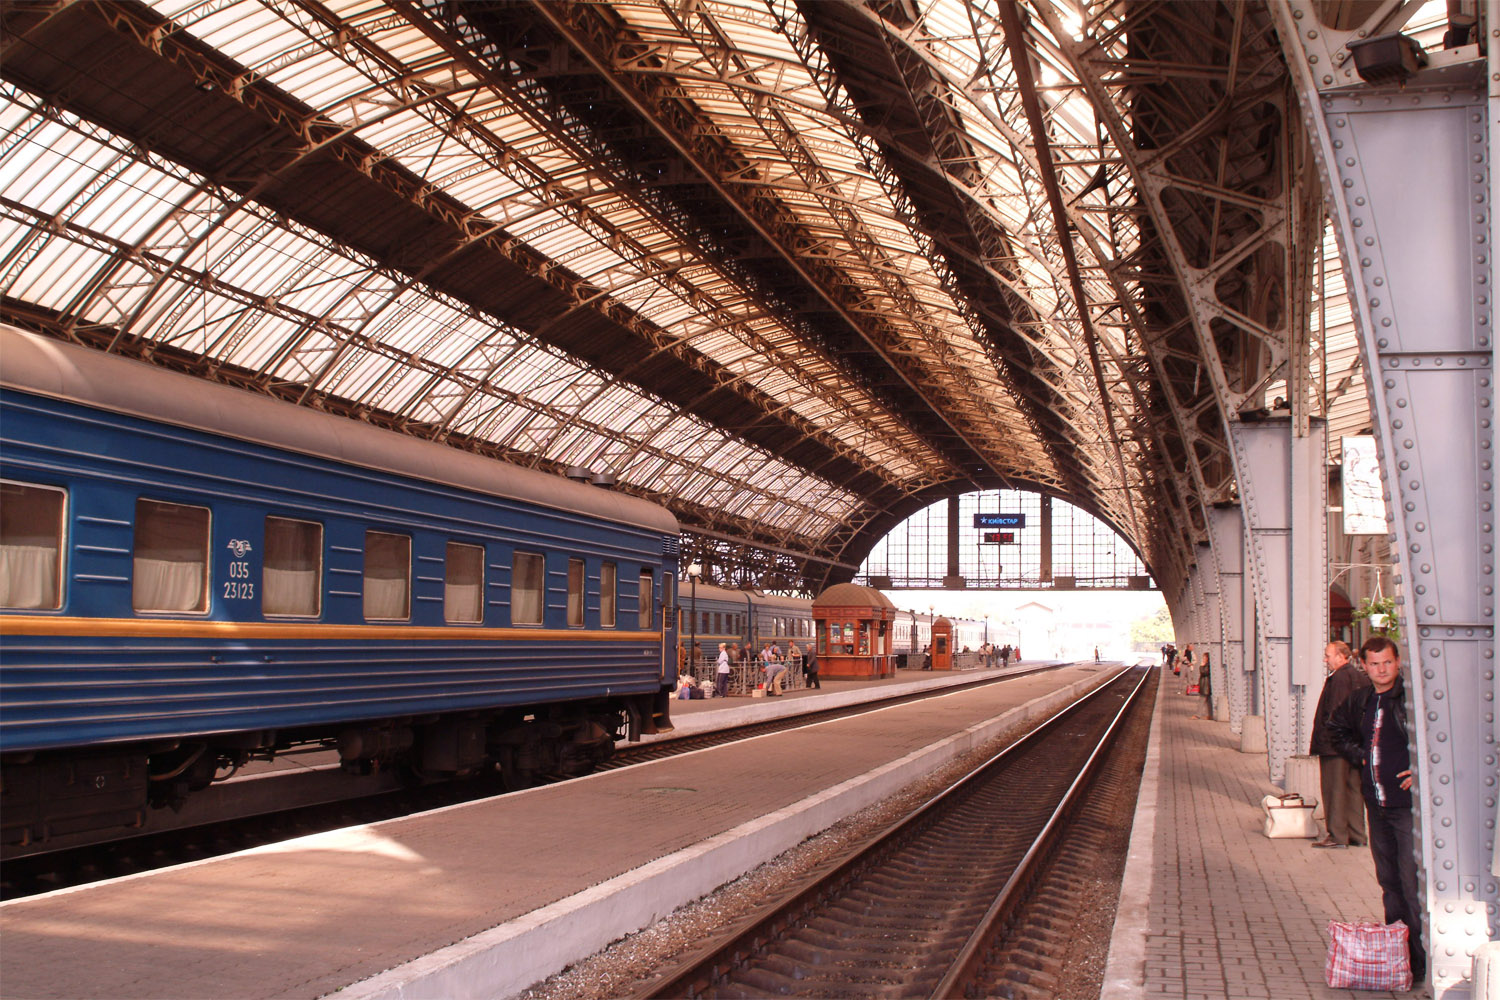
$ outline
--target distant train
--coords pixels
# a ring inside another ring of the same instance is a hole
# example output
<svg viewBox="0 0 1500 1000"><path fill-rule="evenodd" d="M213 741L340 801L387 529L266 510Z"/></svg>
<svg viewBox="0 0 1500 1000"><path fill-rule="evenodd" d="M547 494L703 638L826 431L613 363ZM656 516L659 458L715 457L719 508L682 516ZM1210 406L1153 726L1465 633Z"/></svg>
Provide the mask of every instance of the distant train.
<svg viewBox="0 0 1500 1000"><path fill-rule="evenodd" d="M757 652L768 642L774 642L786 653L794 641L802 648L816 642L811 600L763 594L758 591L732 590L700 583L694 589L690 581L679 584L679 601L684 620L677 636L685 649L694 642L703 658L715 659L719 642L748 644ZM930 644L934 614L898 610L892 625L893 652L902 658L902 666L920 667L923 650ZM998 646L1018 641L1016 629L989 624L981 620L950 618L954 629L954 649L978 651L987 640Z"/></svg>
<svg viewBox="0 0 1500 1000"><path fill-rule="evenodd" d="M715 659L719 643L737 643L759 652L767 643L775 643L785 654L794 641L802 648L815 640L810 600L764 594L755 590L733 590L701 583L694 586L690 583L679 583L678 599L683 618L677 637L686 650L696 643L703 658Z"/></svg>
<svg viewBox="0 0 1500 1000"><path fill-rule="evenodd" d="M303 744L335 745L347 770L400 766L422 775L449 775L497 766L513 784L586 772L611 755L615 741L664 727L675 670L678 523L649 502L0 326L0 824L6 844L136 822L146 803L170 805L248 760Z"/></svg>

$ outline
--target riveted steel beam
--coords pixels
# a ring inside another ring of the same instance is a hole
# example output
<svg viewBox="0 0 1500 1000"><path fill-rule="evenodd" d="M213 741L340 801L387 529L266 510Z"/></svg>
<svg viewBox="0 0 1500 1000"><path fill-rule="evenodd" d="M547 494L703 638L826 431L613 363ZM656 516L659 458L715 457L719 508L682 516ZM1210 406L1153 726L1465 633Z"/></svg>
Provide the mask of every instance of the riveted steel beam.
<svg viewBox="0 0 1500 1000"><path fill-rule="evenodd" d="M1412 710L1415 815L1432 980L1438 995L1464 995L1475 949L1500 937L1500 884L1494 869L1499 774L1495 718L1494 319L1494 139L1500 120L1500 24L1482 23L1482 44L1430 51L1428 67L1400 83L1365 82L1354 67L1349 42L1401 29L1411 9L1391 3L1376 9L1368 22L1324 22L1322 5L1293 0L1274 0L1270 5L1292 70L1337 234L1363 359L1371 378L1375 429L1389 512Z"/></svg>

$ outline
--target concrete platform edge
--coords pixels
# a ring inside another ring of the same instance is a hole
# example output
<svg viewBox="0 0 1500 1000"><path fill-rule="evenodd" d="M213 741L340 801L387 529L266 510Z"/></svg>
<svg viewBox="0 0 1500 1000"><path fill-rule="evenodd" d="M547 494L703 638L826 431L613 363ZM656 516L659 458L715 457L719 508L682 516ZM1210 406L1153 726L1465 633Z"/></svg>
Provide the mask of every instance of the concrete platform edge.
<svg viewBox="0 0 1500 1000"><path fill-rule="evenodd" d="M1102 1000L1145 1000L1146 939L1149 929L1149 910L1155 861L1154 854L1158 797L1161 775L1162 716L1159 701L1153 716L1141 779L1114 924L1100 996Z"/></svg>
<svg viewBox="0 0 1500 1000"><path fill-rule="evenodd" d="M1116 672L1105 671L1018 707L866 774L508 922L329 994L344 1000L452 1000L511 996L665 916L950 761L1015 724L1048 714L1083 692L1107 682Z"/></svg>
<svg viewBox="0 0 1500 1000"><path fill-rule="evenodd" d="M706 704L717 705L726 700L737 704L712 711L676 714L673 719L674 729L662 733L642 735L641 743L669 740L700 731L771 720L807 712L805 700L797 697L785 697L779 701L735 697L728 699L709 699ZM956 671L946 678L939 672L922 680L878 687L864 687L818 695L818 710L832 709L971 683L980 676L997 677L1036 670L1038 663L1030 662L1024 667L977 671ZM1042 661L1047 666L1066 666L1071 661Z"/></svg>

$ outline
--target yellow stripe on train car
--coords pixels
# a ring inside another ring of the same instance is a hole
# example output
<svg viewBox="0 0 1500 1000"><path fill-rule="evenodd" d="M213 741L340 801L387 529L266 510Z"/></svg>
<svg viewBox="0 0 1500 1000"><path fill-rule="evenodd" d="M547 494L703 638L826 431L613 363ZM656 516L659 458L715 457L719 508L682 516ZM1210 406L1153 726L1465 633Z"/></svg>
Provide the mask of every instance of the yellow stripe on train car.
<svg viewBox="0 0 1500 1000"><path fill-rule="evenodd" d="M300 639L494 641L578 640L628 642L662 642L661 631L523 628L515 627L499 628L461 625L429 626L271 622L227 622L214 620L86 618L60 616L0 615L0 636L65 636L131 638L277 639Z"/></svg>

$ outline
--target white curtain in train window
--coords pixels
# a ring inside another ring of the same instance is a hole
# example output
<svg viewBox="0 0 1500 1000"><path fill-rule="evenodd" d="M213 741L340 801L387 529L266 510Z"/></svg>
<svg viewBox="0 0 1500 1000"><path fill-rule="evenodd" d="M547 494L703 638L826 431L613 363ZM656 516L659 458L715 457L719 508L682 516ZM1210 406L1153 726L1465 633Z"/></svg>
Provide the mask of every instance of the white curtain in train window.
<svg viewBox="0 0 1500 1000"><path fill-rule="evenodd" d="M612 562L604 562L601 566L600 619L600 627L611 628L616 627L617 589L617 565Z"/></svg>
<svg viewBox="0 0 1500 1000"><path fill-rule="evenodd" d="M445 567L444 612L446 621L456 623L480 623L483 619L483 547L449 541L446 548Z"/></svg>
<svg viewBox="0 0 1500 1000"><path fill-rule="evenodd" d="M60 555L62 546L64 494L61 490L4 482L0 487L0 607L24 609L55 609L60 607Z"/></svg>
<svg viewBox="0 0 1500 1000"><path fill-rule="evenodd" d="M364 618L372 620L407 620L410 615L410 538L406 536L367 530L365 537L363 588L363 604Z"/></svg>
<svg viewBox="0 0 1500 1000"><path fill-rule="evenodd" d="M267 616L316 616L320 613L322 545L323 530L321 524L268 516L265 520L262 589L262 611Z"/></svg>
<svg viewBox="0 0 1500 1000"><path fill-rule="evenodd" d="M639 602L638 619L639 627L643 629L650 629L654 623L653 592L654 577L650 569L643 569L640 574L639 581Z"/></svg>
<svg viewBox="0 0 1500 1000"><path fill-rule="evenodd" d="M137 501L134 531L132 605L135 610L151 612L204 612L208 606L207 577L210 516L208 509L142 499Z"/></svg>
<svg viewBox="0 0 1500 1000"><path fill-rule="evenodd" d="M514 554L511 595L513 624L542 624L543 606L544 560L540 554L518 552Z"/></svg>
<svg viewBox="0 0 1500 1000"><path fill-rule="evenodd" d="M570 559L568 567L568 583L567 622L569 626L580 627L585 623L584 612L585 563L580 559Z"/></svg>

